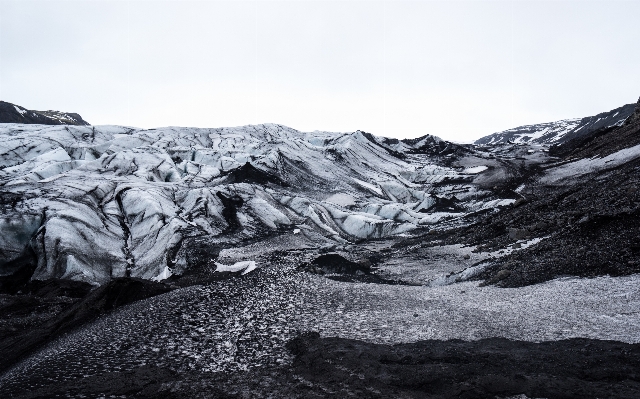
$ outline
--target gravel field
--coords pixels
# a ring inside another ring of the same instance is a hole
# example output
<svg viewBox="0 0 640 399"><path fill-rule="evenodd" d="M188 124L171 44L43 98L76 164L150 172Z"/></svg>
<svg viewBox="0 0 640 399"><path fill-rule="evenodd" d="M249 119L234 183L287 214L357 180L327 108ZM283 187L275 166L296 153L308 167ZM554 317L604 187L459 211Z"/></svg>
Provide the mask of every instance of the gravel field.
<svg viewBox="0 0 640 399"><path fill-rule="evenodd" d="M479 287L477 282L464 282L439 287L341 282L297 270L297 266L309 257L308 253L292 251L265 255L257 258L263 267L247 275L206 285L183 288L126 306L62 337L7 372L0 379L0 393L4 397L25 394L40 388L110 372L129 372L144 366L152 366L186 375L190 373L235 373L255 369L276 368L290 366L294 358L285 344L301 332L316 331L323 337L355 339L374 344L394 344L430 340L476 340L493 337L532 342L559 340L578 337L634 343L640 342L640 276L556 279L542 284L518 288ZM406 265L380 265L387 272L395 267L430 268L428 258L409 260ZM445 246L422 250L432 253L431 263L461 255L442 252Z"/></svg>

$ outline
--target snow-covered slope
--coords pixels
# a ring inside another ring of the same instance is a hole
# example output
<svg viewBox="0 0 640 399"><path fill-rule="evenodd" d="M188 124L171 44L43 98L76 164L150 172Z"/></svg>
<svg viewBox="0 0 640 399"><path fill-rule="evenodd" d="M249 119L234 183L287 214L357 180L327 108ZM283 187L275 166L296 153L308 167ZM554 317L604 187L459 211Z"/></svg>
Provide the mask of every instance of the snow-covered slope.
<svg viewBox="0 0 640 399"><path fill-rule="evenodd" d="M303 234L322 245L409 233L418 228L485 208L509 204L514 200L500 198L477 183L488 169L499 167L474 150L448 143L432 136L403 141L380 138L360 131L346 134L322 132L305 133L275 124L214 129L170 128L143 130L117 126L56 126L5 124L0 127L0 274L11 274L19 264L11 261L32 252L37 260L33 279L67 278L99 284L119 275L159 280L209 261L191 256L196 241L205 238L207 243L230 243L256 239L271 234Z"/></svg>
<svg viewBox="0 0 640 399"><path fill-rule="evenodd" d="M481 138L475 141L475 144L490 145L510 143L558 144L590 133L598 129L614 126L620 126L634 111L636 104L628 104L616 109L593 116L581 118L561 120L560 121L521 126L492 134Z"/></svg>

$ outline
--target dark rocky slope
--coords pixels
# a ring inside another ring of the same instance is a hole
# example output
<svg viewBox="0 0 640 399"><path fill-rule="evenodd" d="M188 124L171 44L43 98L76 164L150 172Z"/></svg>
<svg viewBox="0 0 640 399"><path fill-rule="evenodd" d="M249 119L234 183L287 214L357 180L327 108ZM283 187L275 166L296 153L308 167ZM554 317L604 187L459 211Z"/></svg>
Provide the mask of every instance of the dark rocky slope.
<svg viewBox="0 0 640 399"><path fill-rule="evenodd" d="M73 125L86 126L90 125L79 114L48 110L49 111L42 111L28 110L20 106L4 101L0 101L0 123L40 124L45 125Z"/></svg>
<svg viewBox="0 0 640 399"><path fill-rule="evenodd" d="M518 241L544 237L541 242L528 248L501 256L476 277L504 287L512 287L538 283L566 275L589 277L604 275L621 276L640 272L640 159L636 158L607 168L549 183L543 176L552 172L555 165L565 166L576 160L598 159L638 145L640 141L640 106L624 125L594 133L591 140L576 139L556 147L555 152L564 155L564 159L538 172L538 180L530 181L522 191L522 199L497 213L481 216L471 225L447 233L442 237L449 243L461 242L470 245L479 245L481 251L496 251L520 247Z"/></svg>
<svg viewBox="0 0 640 399"><path fill-rule="evenodd" d="M317 333L306 333L291 341L288 346L295 356L292 367L259 368L237 373L211 373L197 372L181 375L168 369L154 366L143 366L127 372L109 372L94 376L79 377L64 384L45 386L15 398L78 397L85 395L148 398L244 398L248 397L309 398L423 398L444 399L453 398L476 399L517 397L565 399L610 398L637 398L640 394L640 346L609 341L578 339L539 343L492 339L471 342L459 341L426 341L396 345L380 345L339 338L320 338Z"/></svg>
<svg viewBox="0 0 640 399"><path fill-rule="evenodd" d="M0 354L0 370L6 369L22 357L41 347L55 338L123 305L170 291L171 287L167 284L132 278L118 278L92 291L89 284L67 280L33 281L21 286L21 291L16 295L0 294Z"/></svg>
<svg viewBox="0 0 640 399"><path fill-rule="evenodd" d="M505 144L510 142L540 144L547 144L562 143L588 135L601 129L612 127L619 126L634 112L635 104L626 104L624 106L592 116L575 119L570 119L552 122L521 126L501 132L494 133L476 140L474 144L487 145Z"/></svg>

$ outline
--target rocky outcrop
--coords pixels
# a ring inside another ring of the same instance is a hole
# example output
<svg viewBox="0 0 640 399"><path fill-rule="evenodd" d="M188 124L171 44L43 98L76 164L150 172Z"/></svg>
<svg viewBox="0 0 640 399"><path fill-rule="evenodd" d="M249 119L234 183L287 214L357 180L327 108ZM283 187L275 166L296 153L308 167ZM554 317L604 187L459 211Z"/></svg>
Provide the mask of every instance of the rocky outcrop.
<svg viewBox="0 0 640 399"><path fill-rule="evenodd" d="M635 104L626 104L624 106L592 116L582 118L561 120L560 121L521 126L492 134L481 138L475 141L475 144L486 145L494 145L508 143L555 144L559 144L588 135L601 129L622 125L629 116L634 112Z"/></svg>
<svg viewBox="0 0 640 399"><path fill-rule="evenodd" d="M577 159L584 158L602 158L628 148L640 145L640 100L634 107L634 111L625 121L621 126L613 126L599 129L577 138L568 141L550 148L550 154L561 157Z"/></svg>
<svg viewBox="0 0 640 399"><path fill-rule="evenodd" d="M79 114L48 110L49 111L39 111L29 110L17 105L4 101L0 101L0 123L38 124L47 125L73 125L86 126L90 125Z"/></svg>

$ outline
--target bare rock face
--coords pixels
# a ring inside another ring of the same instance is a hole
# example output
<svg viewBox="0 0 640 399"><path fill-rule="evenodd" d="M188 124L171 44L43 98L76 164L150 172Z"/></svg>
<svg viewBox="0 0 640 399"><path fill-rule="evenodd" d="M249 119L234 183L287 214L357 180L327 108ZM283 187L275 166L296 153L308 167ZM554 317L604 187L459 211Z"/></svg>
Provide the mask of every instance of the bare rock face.
<svg viewBox="0 0 640 399"><path fill-rule="evenodd" d="M635 109L632 115L625 121L625 125L628 125L640 123L640 97L635 107Z"/></svg>
<svg viewBox="0 0 640 399"><path fill-rule="evenodd" d="M47 125L71 125L88 126L89 124L79 114L48 110L49 111L40 111L28 110L20 106L4 101L0 101L0 123L42 124Z"/></svg>

